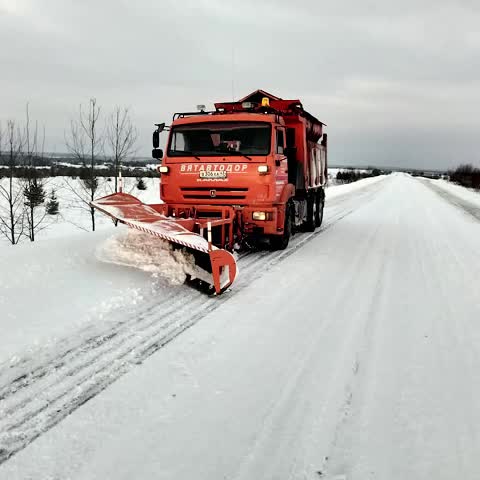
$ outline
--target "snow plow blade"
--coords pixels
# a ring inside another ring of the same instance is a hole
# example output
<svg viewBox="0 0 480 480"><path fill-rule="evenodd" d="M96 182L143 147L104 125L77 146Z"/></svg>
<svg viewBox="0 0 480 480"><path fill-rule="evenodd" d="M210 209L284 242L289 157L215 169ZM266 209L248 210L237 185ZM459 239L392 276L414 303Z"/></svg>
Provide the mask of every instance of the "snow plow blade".
<svg viewBox="0 0 480 480"><path fill-rule="evenodd" d="M143 203L134 196L123 193L114 193L91 202L90 205L113 219L130 227L155 236L183 248L194 256L195 262L195 271L193 279L198 279L207 283L214 288L216 294L221 294L234 282L237 272L237 266L234 256L226 250L215 247L202 236L193 231L197 222L193 219L183 219L166 216L160 213L149 205Z"/></svg>

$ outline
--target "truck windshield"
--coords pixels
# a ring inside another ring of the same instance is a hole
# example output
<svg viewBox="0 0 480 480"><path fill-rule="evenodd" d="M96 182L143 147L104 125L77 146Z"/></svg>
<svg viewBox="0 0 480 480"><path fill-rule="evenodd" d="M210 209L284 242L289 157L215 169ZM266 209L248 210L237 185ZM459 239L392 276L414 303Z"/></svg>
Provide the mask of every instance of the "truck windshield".
<svg viewBox="0 0 480 480"><path fill-rule="evenodd" d="M209 122L177 126L172 129L168 151L168 156L193 156L197 155L208 156L233 155L266 155L270 154L271 138L271 127L269 123L251 122Z"/></svg>

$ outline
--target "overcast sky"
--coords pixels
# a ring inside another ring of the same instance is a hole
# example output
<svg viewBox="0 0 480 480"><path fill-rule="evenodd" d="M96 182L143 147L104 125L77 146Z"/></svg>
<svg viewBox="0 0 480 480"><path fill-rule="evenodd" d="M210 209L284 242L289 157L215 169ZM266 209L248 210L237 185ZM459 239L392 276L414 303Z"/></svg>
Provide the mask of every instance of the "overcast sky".
<svg viewBox="0 0 480 480"><path fill-rule="evenodd" d="M47 150L65 152L64 133L80 104L95 96L105 115L116 105L129 106L140 133L138 154L149 155L153 122L170 121L173 112L191 110L200 102L212 107L213 102L241 97L253 90L262 88L284 98L299 98L307 110L329 125L330 163L358 165L386 165L428 168L445 168L464 162L480 164L478 149L480 90L480 2L464 0L370 1L272 0L0 0L0 121L11 117L22 121L26 102L30 104L31 117L46 125Z"/></svg>

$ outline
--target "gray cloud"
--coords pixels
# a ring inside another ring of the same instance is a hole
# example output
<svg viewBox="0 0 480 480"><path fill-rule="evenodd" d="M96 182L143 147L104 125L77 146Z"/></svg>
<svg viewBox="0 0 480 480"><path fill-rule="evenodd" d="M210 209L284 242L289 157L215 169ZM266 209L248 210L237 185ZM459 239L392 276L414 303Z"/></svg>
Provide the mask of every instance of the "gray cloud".
<svg viewBox="0 0 480 480"><path fill-rule="evenodd" d="M257 88L262 88L284 97L300 98L306 108L328 124L331 139L330 161L334 163L391 165L445 168L464 161L480 164L476 144L478 127L477 109L480 99L480 34L477 26L480 19L480 3L472 1L427 0L396 2L303 0L295 3L285 0L141 0L134 2L106 0L76 2L72 0L0 0L0 121L14 116L21 120L27 100L33 116L46 125L49 150L64 151L64 129L80 104L95 96L106 114L116 104L130 106L141 133L140 153L147 155L150 149L150 135L154 121L169 120L174 111L190 110L197 104L232 99L232 84L235 96L239 97Z"/></svg>

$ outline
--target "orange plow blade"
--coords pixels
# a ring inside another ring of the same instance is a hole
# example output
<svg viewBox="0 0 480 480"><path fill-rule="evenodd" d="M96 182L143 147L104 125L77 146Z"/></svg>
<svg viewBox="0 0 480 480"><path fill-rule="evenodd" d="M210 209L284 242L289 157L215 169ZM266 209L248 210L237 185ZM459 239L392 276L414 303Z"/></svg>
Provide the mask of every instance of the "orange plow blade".
<svg viewBox="0 0 480 480"><path fill-rule="evenodd" d="M237 266L234 256L229 252L211 245L204 237L192 231L195 227L195 219L180 219L165 216L150 206L131 195L123 193L116 193L93 201L90 205L113 219L130 227L152 235L185 249L195 257L195 278L207 283L213 287L216 294L222 294L234 281L237 274Z"/></svg>

